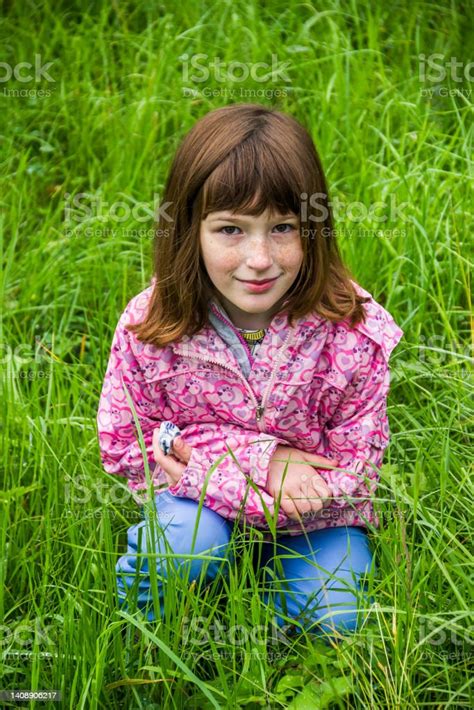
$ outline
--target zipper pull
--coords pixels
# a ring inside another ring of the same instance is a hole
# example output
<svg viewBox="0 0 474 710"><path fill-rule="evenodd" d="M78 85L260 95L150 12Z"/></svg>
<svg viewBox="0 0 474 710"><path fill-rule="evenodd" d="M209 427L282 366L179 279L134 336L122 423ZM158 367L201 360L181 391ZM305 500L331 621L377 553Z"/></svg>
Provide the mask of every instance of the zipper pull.
<svg viewBox="0 0 474 710"><path fill-rule="evenodd" d="M262 416L264 411L264 407L262 405L258 405L256 411L256 418L257 422L259 422Z"/></svg>

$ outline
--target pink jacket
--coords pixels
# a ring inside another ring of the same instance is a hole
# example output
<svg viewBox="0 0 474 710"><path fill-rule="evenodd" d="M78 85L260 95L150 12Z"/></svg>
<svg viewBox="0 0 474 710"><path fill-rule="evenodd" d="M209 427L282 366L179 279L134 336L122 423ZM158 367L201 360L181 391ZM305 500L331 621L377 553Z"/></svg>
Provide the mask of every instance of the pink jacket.
<svg viewBox="0 0 474 710"><path fill-rule="evenodd" d="M99 404L97 419L100 453L105 471L128 478L128 486L139 504L145 500L137 493L146 489L143 459L133 418L124 390L128 391L138 415L154 485L175 495L199 501L204 486L203 504L225 518L268 530L264 509L273 517L277 507L272 496L265 489L270 459L279 444L336 459L341 470L315 469L329 486L333 500L322 513L304 519L304 531L347 525L378 524L371 501L377 485L378 473L390 437L386 407L390 381L388 358L403 334L389 313L373 299L364 306L369 317L353 329L344 321L335 324L314 313L299 319L291 329L286 315L275 316L251 364L250 376L246 379L235 356L209 322L200 332L163 348L141 343L125 326L144 320L153 285L131 299L119 320L113 340ZM192 456L177 485L169 486L163 470L155 462L152 449L152 432L164 420L172 420L181 429L184 440L192 447ZM289 519L280 507L276 523L279 533L302 534L302 523ZM360 295L371 295L354 283Z"/></svg>

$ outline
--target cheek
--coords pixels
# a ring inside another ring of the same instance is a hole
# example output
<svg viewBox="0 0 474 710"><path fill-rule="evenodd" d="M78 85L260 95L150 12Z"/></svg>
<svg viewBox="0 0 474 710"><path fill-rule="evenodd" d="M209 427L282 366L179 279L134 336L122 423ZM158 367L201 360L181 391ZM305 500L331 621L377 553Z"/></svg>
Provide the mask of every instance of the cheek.
<svg viewBox="0 0 474 710"><path fill-rule="evenodd" d="M216 243L214 245L209 244L203 254L205 264L209 274L216 276L214 277L224 276L237 268L240 262L238 252L223 249L221 244Z"/></svg>
<svg viewBox="0 0 474 710"><path fill-rule="evenodd" d="M282 246L282 247L279 253L279 257L280 263L288 268L292 268L296 270L301 266L303 259L303 253L302 248L299 242L295 243Z"/></svg>

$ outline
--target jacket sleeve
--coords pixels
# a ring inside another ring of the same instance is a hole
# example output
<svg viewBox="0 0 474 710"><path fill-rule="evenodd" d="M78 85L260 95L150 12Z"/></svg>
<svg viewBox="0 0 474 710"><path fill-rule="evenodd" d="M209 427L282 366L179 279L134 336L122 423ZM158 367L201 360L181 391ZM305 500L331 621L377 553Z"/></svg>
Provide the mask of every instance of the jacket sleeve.
<svg viewBox="0 0 474 710"><path fill-rule="evenodd" d="M253 525L267 527L264 504L273 517L274 511L274 498L263 489L266 483L269 463L277 444L287 444L283 439L225 424L205 423L182 428L183 439L192 447L192 456L177 486L167 488L174 495L198 500L210 467L223 457L209 477L203 504L229 519L234 519L240 511ZM166 476L154 458L152 443L154 429L160 426L163 416L164 407L151 392L133 350L134 337L125 327L130 320L128 306L119 321L113 337L109 360L105 375L97 413L97 426L101 461L106 472L126 477L130 488L136 490L144 488L145 479L143 458L132 411L125 393L125 388L130 396L142 430L148 463L155 487L167 487ZM277 526L287 525L288 519L281 507L278 514ZM248 479L254 480L257 490L253 490ZM142 503L146 496L136 499Z"/></svg>
<svg viewBox="0 0 474 710"><path fill-rule="evenodd" d="M273 519L275 511L274 498L265 489L270 461L278 444L288 445L286 441L274 436L250 430L245 430L237 426L207 423L198 425L192 425L182 430L183 438L192 448L191 457L178 483L168 489L172 495L189 498L198 501L203 493L203 504L227 519L233 520L241 513L246 522L256 527L267 529L268 525L265 514L265 507ZM275 526L280 527L288 524L289 519L280 506ZM257 490L249 483L250 479L256 486Z"/></svg>
<svg viewBox="0 0 474 710"><path fill-rule="evenodd" d="M332 498L331 505L337 507L347 507L348 498L371 498L376 490L384 452L389 443L390 435L387 413L387 399L390 383L390 375L387 352L374 342L370 342L370 355L366 365L360 368L355 382L352 383L334 415L326 424L323 431L324 450L318 453L338 461L338 466L334 469L316 469L330 488Z"/></svg>
<svg viewBox="0 0 474 710"><path fill-rule="evenodd" d="M111 350L99 402L97 417L97 427L101 461L106 472L126 477L130 481L137 483L144 481L144 463L133 415L125 393L125 387L130 395L142 430L147 456L151 471L155 463L152 448L153 429L160 424L156 420L156 408L132 348L131 335L124 326L130 322L128 306L120 318L112 340Z"/></svg>

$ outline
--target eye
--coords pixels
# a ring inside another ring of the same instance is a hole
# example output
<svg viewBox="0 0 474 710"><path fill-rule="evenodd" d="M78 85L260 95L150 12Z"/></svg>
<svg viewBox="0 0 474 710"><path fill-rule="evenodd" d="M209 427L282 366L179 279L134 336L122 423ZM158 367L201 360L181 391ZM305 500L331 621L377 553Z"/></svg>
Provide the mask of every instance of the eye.
<svg viewBox="0 0 474 710"><path fill-rule="evenodd" d="M228 225L223 227L219 230L219 231L230 236L233 236L237 234L236 232L229 232L224 230L238 230L240 231L238 227L230 225Z"/></svg>
<svg viewBox="0 0 474 710"><path fill-rule="evenodd" d="M295 227L294 225L290 223L282 223L275 226L273 231L275 231L279 233L288 233L296 228Z"/></svg>

